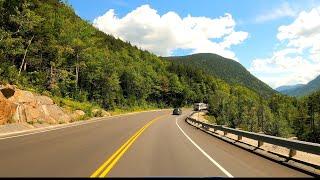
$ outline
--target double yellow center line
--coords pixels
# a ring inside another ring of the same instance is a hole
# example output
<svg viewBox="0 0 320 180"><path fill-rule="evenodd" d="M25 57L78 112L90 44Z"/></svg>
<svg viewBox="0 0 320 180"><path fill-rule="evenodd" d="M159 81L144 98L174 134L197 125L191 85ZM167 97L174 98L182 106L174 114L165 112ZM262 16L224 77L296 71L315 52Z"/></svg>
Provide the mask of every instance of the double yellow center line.
<svg viewBox="0 0 320 180"><path fill-rule="evenodd" d="M164 116L166 115L164 115L154 119L145 125L139 130L128 140L106 161L90 176L91 178L102 177L106 177L107 175L119 160L123 155L130 147L143 132L152 124L157 120Z"/></svg>

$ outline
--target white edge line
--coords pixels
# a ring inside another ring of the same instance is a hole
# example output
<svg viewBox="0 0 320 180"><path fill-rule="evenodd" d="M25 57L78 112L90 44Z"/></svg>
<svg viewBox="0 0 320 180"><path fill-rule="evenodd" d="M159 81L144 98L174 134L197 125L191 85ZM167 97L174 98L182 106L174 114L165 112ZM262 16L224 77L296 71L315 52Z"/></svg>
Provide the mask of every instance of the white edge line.
<svg viewBox="0 0 320 180"><path fill-rule="evenodd" d="M226 175L229 177L234 177L225 169L217 162L210 156L200 147L185 133L179 125L177 120L178 120L176 117L176 124L180 130L184 135L198 150L206 157L216 166Z"/></svg>
<svg viewBox="0 0 320 180"><path fill-rule="evenodd" d="M26 136L36 134L52 131L62 129L88 124L94 123L110 119L120 117L132 115L147 112L149 112L164 111L168 109L160 109L162 110L157 110L145 111L129 113L112 116L107 117L95 118L94 118L90 120L82 121L68 124L60 126L59 125L46 127L42 128L45 130L41 130L41 128L37 129L38 128L23 131L19 131L11 133L6 134L2 135L4 136L8 135L8 137L0 137L0 140L10 139L13 138ZM17 134L29 132L30 131L37 131L35 132L28 133L26 134L16 135L10 136L10 134Z"/></svg>

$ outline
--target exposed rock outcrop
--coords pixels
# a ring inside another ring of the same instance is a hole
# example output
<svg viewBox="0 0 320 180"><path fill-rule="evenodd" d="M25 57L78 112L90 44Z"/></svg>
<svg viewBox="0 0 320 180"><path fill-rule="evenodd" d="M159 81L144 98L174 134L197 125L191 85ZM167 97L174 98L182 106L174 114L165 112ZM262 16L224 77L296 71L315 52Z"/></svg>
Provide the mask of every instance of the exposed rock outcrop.
<svg viewBox="0 0 320 180"><path fill-rule="evenodd" d="M78 110L74 111L71 115L72 119L77 120L78 120L85 116L85 112L81 110Z"/></svg>
<svg viewBox="0 0 320 180"><path fill-rule="evenodd" d="M108 112L104 110L98 109L93 109L92 112L93 116L98 117L107 117L112 115Z"/></svg>
<svg viewBox="0 0 320 180"><path fill-rule="evenodd" d="M17 106L17 105L7 100L7 99L0 90L0 125L5 124L12 121L12 117L14 113L15 114Z"/></svg>
<svg viewBox="0 0 320 180"><path fill-rule="evenodd" d="M35 94L31 92L17 89L13 86L8 85L6 86L0 86L0 124L5 124L9 122L22 122L35 123L40 121L45 122L50 124L54 124L63 122L63 123L71 121L72 118L67 114L48 97Z"/></svg>

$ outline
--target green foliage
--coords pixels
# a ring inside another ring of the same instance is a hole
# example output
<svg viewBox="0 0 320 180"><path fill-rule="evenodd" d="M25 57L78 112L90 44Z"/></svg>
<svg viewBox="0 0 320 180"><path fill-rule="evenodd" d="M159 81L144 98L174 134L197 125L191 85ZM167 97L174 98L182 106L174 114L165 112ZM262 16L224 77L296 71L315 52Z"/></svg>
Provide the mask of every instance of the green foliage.
<svg viewBox="0 0 320 180"><path fill-rule="evenodd" d="M320 91L313 94L300 100L276 94L266 100L247 90L242 87L233 87L229 93L221 91L217 91L209 97L209 110L210 114L213 118L215 123L223 125L227 125L234 128L239 127L244 130L256 132L263 132L270 135L285 137L297 136L301 140L316 142L320 143Z"/></svg>
<svg viewBox="0 0 320 180"><path fill-rule="evenodd" d="M80 19L69 6L58 0L0 0L0 84L9 83L54 97L54 101L61 106L71 109L70 111L79 109L84 111L88 117L99 116L99 111L92 115L92 110L102 107L115 113L170 107L190 106L196 102L202 102L209 103L209 111L213 122L256 132L263 131L268 134L287 137L295 134L300 139L319 142L319 131L320 127L319 118L319 93L299 101L295 99L275 94L272 89L253 76L238 63L215 55L201 54L185 57L177 58L173 61L167 61L120 40L99 31L89 23Z"/></svg>
<svg viewBox="0 0 320 180"><path fill-rule="evenodd" d="M54 102L58 105L65 108L66 109L71 111L80 110L84 111L88 116L91 116L92 110L96 109L100 109L100 107L99 106L94 104L95 103L87 102L81 102L66 98L57 97L53 97Z"/></svg>
<svg viewBox="0 0 320 180"><path fill-rule="evenodd" d="M164 58L178 64L181 64L202 69L207 73L213 76L221 79L231 84L240 84L266 97L271 95L275 93L275 91L267 85L252 75L239 63L233 60L227 59L215 54L201 53L202 54L197 54L186 56L176 57L172 57Z"/></svg>

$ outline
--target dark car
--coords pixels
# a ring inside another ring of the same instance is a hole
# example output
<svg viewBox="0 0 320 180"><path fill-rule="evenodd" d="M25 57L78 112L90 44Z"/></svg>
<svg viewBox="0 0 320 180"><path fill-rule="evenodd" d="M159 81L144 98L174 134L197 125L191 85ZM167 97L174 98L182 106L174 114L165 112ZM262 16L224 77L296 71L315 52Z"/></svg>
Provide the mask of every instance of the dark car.
<svg viewBox="0 0 320 180"><path fill-rule="evenodd" d="M174 108L173 113L173 115L181 115L182 114L182 110L179 108Z"/></svg>

